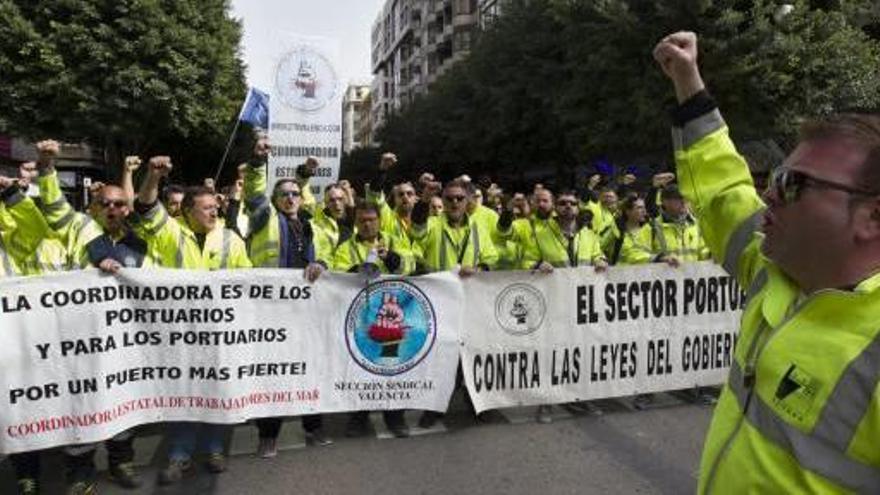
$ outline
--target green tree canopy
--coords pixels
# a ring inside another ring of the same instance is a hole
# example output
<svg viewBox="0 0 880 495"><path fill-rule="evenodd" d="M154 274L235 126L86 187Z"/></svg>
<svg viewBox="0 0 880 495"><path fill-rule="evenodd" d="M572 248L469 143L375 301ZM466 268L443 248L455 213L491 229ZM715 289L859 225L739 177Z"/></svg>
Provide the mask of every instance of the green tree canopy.
<svg viewBox="0 0 880 495"><path fill-rule="evenodd" d="M106 149L109 160L116 161L124 153L171 152L194 175L204 175L217 163L226 136L246 91L239 51L241 25L229 17L229 0L116 0L0 0L0 103L0 132L35 138L50 136L71 141L82 140Z"/></svg>
<svg viewBox="0 0 880 495"><path fill-rule="evenodd" d="M671 158L667 111L674 104L671 86L652 61L652 47L664 35L677 30L695 30L700 36L701 64L708 86L719 102L737 139L790 139L803 118L851 108L880 108L880 43L868 36L876 18L876 6L870 0L825 2L792 1L793 10L786 16L777 15L779 4L768 0L673 0L661 2L638 0L509 0L503 15L480 37L470 56L443 76L426 95L389 119L378 135L385 149L398 151L405 173L413 174L428 165L453 174L463 169L516 175L536 165L554 166L560 173L604 155L619 163L647 155Z"/></svg>

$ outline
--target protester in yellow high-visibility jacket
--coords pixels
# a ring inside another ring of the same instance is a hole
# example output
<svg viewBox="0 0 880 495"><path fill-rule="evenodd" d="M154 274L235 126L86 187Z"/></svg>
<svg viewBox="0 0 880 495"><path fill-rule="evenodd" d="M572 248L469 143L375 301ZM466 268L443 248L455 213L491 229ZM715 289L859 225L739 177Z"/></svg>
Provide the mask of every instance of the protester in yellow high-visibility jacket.
<svg viewBox="0 0 880 495"><path fill-rule="evenodd" d="M391 274L406 275L413 272L415 264L412 254L407 247L407 242L381 231L379 208L374 202L361 201L356 204L355 211L356 233L337 247L333 258L332 269L339 272L360 273L366 277L365 283L369 284L371 279L381 274ZM406 423L403 410L389 410L383 412L384 420L389 431L395 436L401 438L409 436L409 429ZM358 411L351 415L345 433L348 437L364 436L369 430L368 411Z"/></svg>
<svg viewBox="0 0 880 495"><path fill-rule="evenodd" d="M517 202L522 206L522 200L515 197L510 206L514 207L503 212L498 221L496 230L501 241L508 242L516 246L518 254L518 262L516 266L519 269L534 269L541 258L539 247L536 243L536 223L544 225L553 218L555 212L552 192L542 187L533 194L534 211L527 215L522 209L515 211Z"/></svg>
<svg viewBox="0 0 880 495"><path fill-rule="evenodd" d="M651 220L654 234L653 241L654 250L664 255L674 256L683 262L698 261L709 259L710 253L703 239L698 223L688 210L683 197L677 187L673 185L668 185L660 193L661 206L659 215Z"/></svg>
<svg viewBox="0 0 880 495"><path fill-rule="evenodd" d="M7 210L4 203L0 203L0 277L11 277L20 275L20 270L14 256L10 253L11 249L9 246L10 240L14 238L14 234L16 229L16 222L12 219ZM10 185L5 185L3 189L10 187Z"/></svg>
<svg viewBox="0 0 880 495"><path fill-rule="evenodd" d="M745 160L738 154L714 100L707 93L697 65L697 38L693 33L677 33L666 37L656 46L654 56L674 84L679 105L674 114L675 155L681 189L692 205L714 258L748 291L732 368L709 427L700 470L698 493L880 493L880 389L877 385L880 372L880 190L880 117L876 114L844 114L813 121L802 127L800 144L771 177L770 186L762 197L756 192Z"/></svg>
<svg viewBox="0 0 880 495"><path fill-rule="evenodd" d="M40 198L40 207L49 225L63 244L69 258L64 265L76 268L84 268L89 266L87 247L88 243L102 235L103 231L101 227L92 217L87 214L75 211L63 195L54 166L54 161L60 150L60 144L50 139L36 143L39 156L38 162Z"/></svg>
<svg viewBox="0 0 880 495"><path fill-rule="evenodd" d="M654 225L647 220L647 212L645 200L633 193L626 197L620 207L621 216L618 220L615 232L622 233L610 241L611 263L615 265L631 265L665 261L673 266L678 266L679 260L673 256L656 251L653 240L656 235ZM637 394L633 401L633 406L640 410L645 408L654 401L654 394Z"/></svg>
<svg viewBox="0 0 880 495"><path fill-rule="evenodd" d="M151 157L148 173L143 183L136 202L136 212L130 218L135 232L148 243L149 252L159 265L167 268L214 269L248 268L252 266L243 241L233 230L218 225L218 207L216 197L210 189L203 187L195 187L187 191L182 208L182 221L176 221L169 216L162 203L158 201L158 182L169 173L172 167L169 157Z"/></svg>
<svg viewBox="0 0 880 495"><path fill-rule="evenodd" d="M15 181L5 177L0 177L0 242L0 278L24 275L42 275L67 269L67 254L63 244L55 237L44 217L32 200L24 195ZM39 491L40 465L40 452L24 452L10 456L16 475L20 491L26 493ZM68 490L76 490L78 486L87 487L94 484L93 473L76 469L75 457L71 455L68 449L64 449L67 472Z"/></svg>
<svg viewBox="0 0 880 495"><path fill-rule="evenodd" d="M598 273L604 271L609 265L600 247L598 238L588 225L578 225L578 197L573 191L563 191L555 199L555 215L549 216L541 215L546 209L547 200L553 205L553 195L549 190L543 189L535 193L538 217L530 220L529 236L525 239L520 238L519 242L523 247L524 268L538 269L541 273L552 273L555 268L562 268L592 265ZM546 405L537 408L537 420L541 423L551 423L552 406ZM596 415L602 414L601 410L590 401L583 401L571 405L591 414Z"/></svg>
<svg viewBox="0 0 880 495"><path fill-rule="evenodd" d="M303 269L305 278L314 283L329 265L331 259L316 259L313 228L302 210L303 195L298 182L288 177L275 182L270 199L266 197L267 181L267 164L270 148L268 140L264 135L256 143L253 156L244 172L244 191L247 209L250 213L249 222L248 252L255 266L263 267ZM272 458L278 455L277 443L283 424L283 418L278 417L256 419L259 438L257 455L262 458ZM322 414L311 414L300 417L307 444L328 446L333 442L324 432Z"/></svg>
<svg viewBox="0 0 880 495"><path fill-rule="evenodd" d="M600 189L598 194L591 192L589 194L596 194L596 198L590 197L580 205L582 210L586 210L592 212L592 230L598 235L600 239L608 235L609 231L615 228L615 219L617 214L619 198L617 193L614 188L607 186ZM590 184L594 187L598 182L595 178L600 176L594 176L591 180Z"/></svg>
<svg viewBox="0 0 880 495"><path fill-rule="evenodd" d="M536 193L537 212L535 217L519 223L517 229L508 228L501 235L510 235L520 247L523 253L520 268L550 270L554 267L570 267L588 265L603 267L607 266L607 261L601 250L598 238L588 225L579 225L577 216L578 210L578 201L574 192L564 192L555 198L555 215L546 215L546 209L554 204L553 193L544 189ZM505 222L499 222L500 227L504 227Z"/></svg>
<svg viewBox="0 0 880 495"><path fill-rule="evenodd" d="M610 260L612 264L626 265L647 263L657 261L660 254L653 249L653 225L647 221L647 212L644 199L636 195L631 195L624 199L621 206L621 216L617 223L616 232L620 233L609 241Z"/></svg>
<svg viewBox="0 0 880 495"><path fill-rule="evenodd" d="M407 247L407 242L381 231L379 227L380 223L379 207L373 203L364 201L356 205L355 211L356 233L336 248L331 265L333 270L344 272L357 271L366 264L373 264L382 274L411 274L415 268L415 262L412 254Z"/></svg>
<svg viewBox="0 0 880 495"><path fill-rule="evenodd" d="M0 177L0 237L0 276L35 275L65 270L67 266L67 254L63 244L56 238L36 204L21 191L15 181L9 178Z"/></svg>
<svg viewBox="0 0 880 495"><path fill-rule="evenodd" d="M352 221L350 217L351 213L346 206L346 194L340 186L334 184L325 188L323 205L315 209L311 222L313 232L316 255L317 260L327 260L332 259L333 253L339 244L351 236L352 232Z"/></svg>
<svg viewBox="0 0 880 495"><path fill-rule="evenodd" d="M162 267L197 269L232 269L253 267L246 253L244 241L233 231L218 225L218 206L216 196L211 189L204 187L193 188L187 192L182 205L183 221L177 221L170 217L158 197L158 186L161 179L169 174L172 168L171 159L165 155L150 158L149 167L136 201L132 222L135 232L148 243L148 252ZM169 445L169 465L159 473L160 484L170 484L179 481L185 472L192 468L191 457L196 448L197 434L202 430L203 449L208 454L207 467L211 473L225 472L226 464L223 442L229 427L225 425L181 423L168 423L167 430Z"/></svg>
<svg viewBox="0 0 880 495"><path fill-rule="evenodd" d="M483 225L469 218L467 214L468 188L464 182L452 181L443 188L444 210L442 216L428 217L428 198L418 204L413 213L413 238L420 244L426 271L431 272L446 271L458 268L461 276L469 276L480 270L491 270L498 261L498 255L490 234Z"/></svg>
<svg viewBox="0 0 880 495"><path fill-rule="evenodd" d="M464 278L472 276L479 271L486 271L494 268L498 260L498 255L489 232L479 223L469 218L467 214L467 206L469 199L469 189L467 184L460 180L454 180L442 186L442 197L445 208L440 216L428 217L430 200L440 189L439 183L433 182L426 185L422 199L415 207L413 213L413 237L420 245L423 254L424 268L427 272L436 272L457 270L459 275ZM425 411L419 421L419 427L430 428L443 415L432 411ZM461 377L460 370L456 377Z"/></svg>
<svg viewBox="0 0 880 495"><path fill-rule="evenodd" d="M378 168L378 172L367 186L365 192L366 200L377 205L380 213L380 229L382 233L405 243L407 249L412 255L416 265L421 264L421 253L419 244L414 241L412 233L412 211L418 201L418 195L412 183L408 181L401 182L393 186L391 193L393 201L393 208L387 203L384 191L387 181L387 172L397 165L397 157L392 153L383 153Z"/></svg>

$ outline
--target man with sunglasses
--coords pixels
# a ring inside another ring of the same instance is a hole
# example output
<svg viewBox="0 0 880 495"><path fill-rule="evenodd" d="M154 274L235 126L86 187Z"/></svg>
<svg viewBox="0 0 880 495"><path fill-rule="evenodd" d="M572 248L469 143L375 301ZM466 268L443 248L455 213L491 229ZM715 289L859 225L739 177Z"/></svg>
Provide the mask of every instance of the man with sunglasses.
<svg viewBox="0 0 880 495"><path fill-rule="evenodd" d="M253 156L246 171L244 186L246 207L249 212L249 224L250 234L247 241L249 253L254 266L261 267L304 269L304 276L313 283L328 266L329 258L317 259L312 224L301 215L302 195L299 183L292 179L282 179L275 183L270 203L266 196L267 180L266 166L271 147L267 137L261 136L256 143ZM264 459L277 456L277 442L282 426L282 418L263 418L255 421L259 432L258 455ZM321 415L307 415L302 417L302 423L308 444L329 445L333 442L323 432Z"/></svg>
<svg viewBox="0 0 880 495"><path fill-rule="evenodd" d="M691 201L713 256L748 290L734 362L713 417L704 448L699 485L699 493L880 493L880 450L876 445L880 430L880 160L880 117L876 114L840 114L807 123L802 127L800 143L780 168L773 172L768 190L759 196L754 187L745 160L738 154L714 100L707 93L698 68L697 35L681 32L665 37L656 47L653 55L674 85L679 106L673 114L676 161L683 194Z"/></svg>
<svg viewBox="0 0 880 495"><path fill-rule="evenodd" d="M429 204L421 200L413 210L413 235L422 250L426 271L435 272L457 269L462 277L467 277L481 270L488 270L494 267L499 259L490 234L481 224L470 218L467 212L470 196L467 184L456 179L444 185L441 196L444 204L443 216L428 217Z"/></svg>
<svg viewBox="0 0 880 495"><path fill-rule="evenodd" d="M573 191L564 191L555 197L549 189L541 189L535 193L536 213L533 218L516 220L518 228L513 228L509 221L513 216L509 213L504 215L504 222L499 222L502 237L509 239L523 252L519 269L536 270L546 274L552 273L555 268L561 268L593 265L598 273L607 269L608 264L600 246L599 237L590 229L589 225L583 225L578 221L579 205L577 194ZM537 422L549 424L552 420L552 406L546 405L537 408ZM597 416L602 414L601 410L591 402L583 401L572 405L589 414Z"/></svg>
<svg viewBox="0 0 880 495"><path fill-rule="evenodd" d="M56 141L47 140L37 143L41 209L54 232L67 247L68 255L61 244L50 251L56 255L49 257L43 245L39 246L32 261L23 263L24 270L41 273L50 267L55 271L68 268L75 269L96 266L107 272L115 272L123 266L134 268L142 267L147 255L146 243L134 234L127 225L126 220L130 212L130 199L122 189L116 186L103 185L94 201L94 217L75 211L63 195L54 166L60 147ZM108 455L110 477L123 487L132 488L139 486L140 481L134 468L133 432L126 431L105 442ZM70 493L86 492L94 486L96 474L94 459L96 443L63 448ZM60 242L52 239L45 239L46 248Z"/></svg>

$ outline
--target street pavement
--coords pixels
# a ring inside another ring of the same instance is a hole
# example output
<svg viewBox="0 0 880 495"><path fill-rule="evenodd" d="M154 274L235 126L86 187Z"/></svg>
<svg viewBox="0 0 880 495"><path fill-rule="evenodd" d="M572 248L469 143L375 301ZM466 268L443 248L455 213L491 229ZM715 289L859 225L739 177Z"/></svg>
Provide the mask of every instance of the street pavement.
<svg viewBox="0 0 880 495"><path fill-rule="evenodd" d="M145 486L137 490L123 490L101 477L98 494L165 495L232 495L353 494L362 495L415 494L685 494L694 492L702 442L713 408L688 403L680 396L658 393L655 407L637 412L626 399L597 402L605 414L594 416L566 406L554 406L552 424L536 424L534 406L492 412L484 422L476 422L463 406L458 393L451 412L435 427L427 431L415 427L419 413L414 411L406 413L414 435L405 439L394 439L385 428L380 414L371 414L372 433L363 438L344 438L345 415L327 416L324 427L336 442L328 447L307 446L298 421L286 422L279 443L281 451L275 459L259 459L254 455L257 441L255 428L246 424L233 428L229 441L231 455L228 472L213 477L199 467L196 474L171 487L157 487L155 479L164 462L165 448L158 427L149 427L135 442ZM61 458L56 454L44 455L44 494L63 493ZM9 461L0 464L0 495L16 493ZM98 465L104 465L103 450L98 454Z"/></svg>

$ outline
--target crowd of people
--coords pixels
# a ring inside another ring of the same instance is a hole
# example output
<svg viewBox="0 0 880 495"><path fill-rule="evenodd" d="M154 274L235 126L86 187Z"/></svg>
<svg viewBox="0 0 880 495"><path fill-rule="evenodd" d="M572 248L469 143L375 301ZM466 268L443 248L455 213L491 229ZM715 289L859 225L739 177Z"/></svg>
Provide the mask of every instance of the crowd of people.
<svg viewBox="0 0 880 495"><path fill-rule="evenodd" d="M393 153L383 154L370 182L359 192L346 179L325 187L320 202L309 184L319 160L309 157L297 170L297 178L281 179L268 192L267 163L271 148L266 136L258 137L251 160L239 167L237 181L217 191L210 179L195 188L166 183L173 166L169 156L150 157L139 189L135 192L133 176L143 166L138 156L125 158L119 185L99 184L93 186L86 211L76 211L62 192L54 164L60 145L51 139L37 143L38 161L21 164L18 178L0 177L0 233L0 260L3 276L36 276L50 272L96 267L110 273L132 268L231 269L262 267L302 269L309 282L315 282L325 270L410 275L454 270L463 278L488 270L531 270L546 274L564 267L591 266L602 272L610 265L662 262L672 265L709 258L696 221L676 186L674 173L660 173L641 187L633 174L615 178L593 175L582 190L551 190L538 183L532 191L507 193L495 183L481 189L467 175L442 183L428 172L414 181L389 184L388 175L398 162ZM227 425L172 423L166 425L170 459L158 478L161 484L175 483L193 468L192 457L197 452L206 454L208 472L218 473L227 469L223 443ZM126 432L106 441L110 477L124 487L137 487L141 482L133 466L133 432ZM94 445L77 445L64 448L70 493L88 493L95 484ZM40 468L39 452L11 455L22 493L37 493ZM275 456L282 418L257 419L260 457ZM321 414L302 417L307 442L318 446L333 443L323 431ZM383 418L390 432L401 438L410 434L402 411L386 411ZM367 411L351 414L345 435L364 435L369 429ZM418 426L429 429L443 415L425 411ZM551 422L551 406L538 407L537 421ZM637 409L651 403L652 395L640 395L633 400ZM589 402L576 405L592 415L602 411Z"/></svg>

